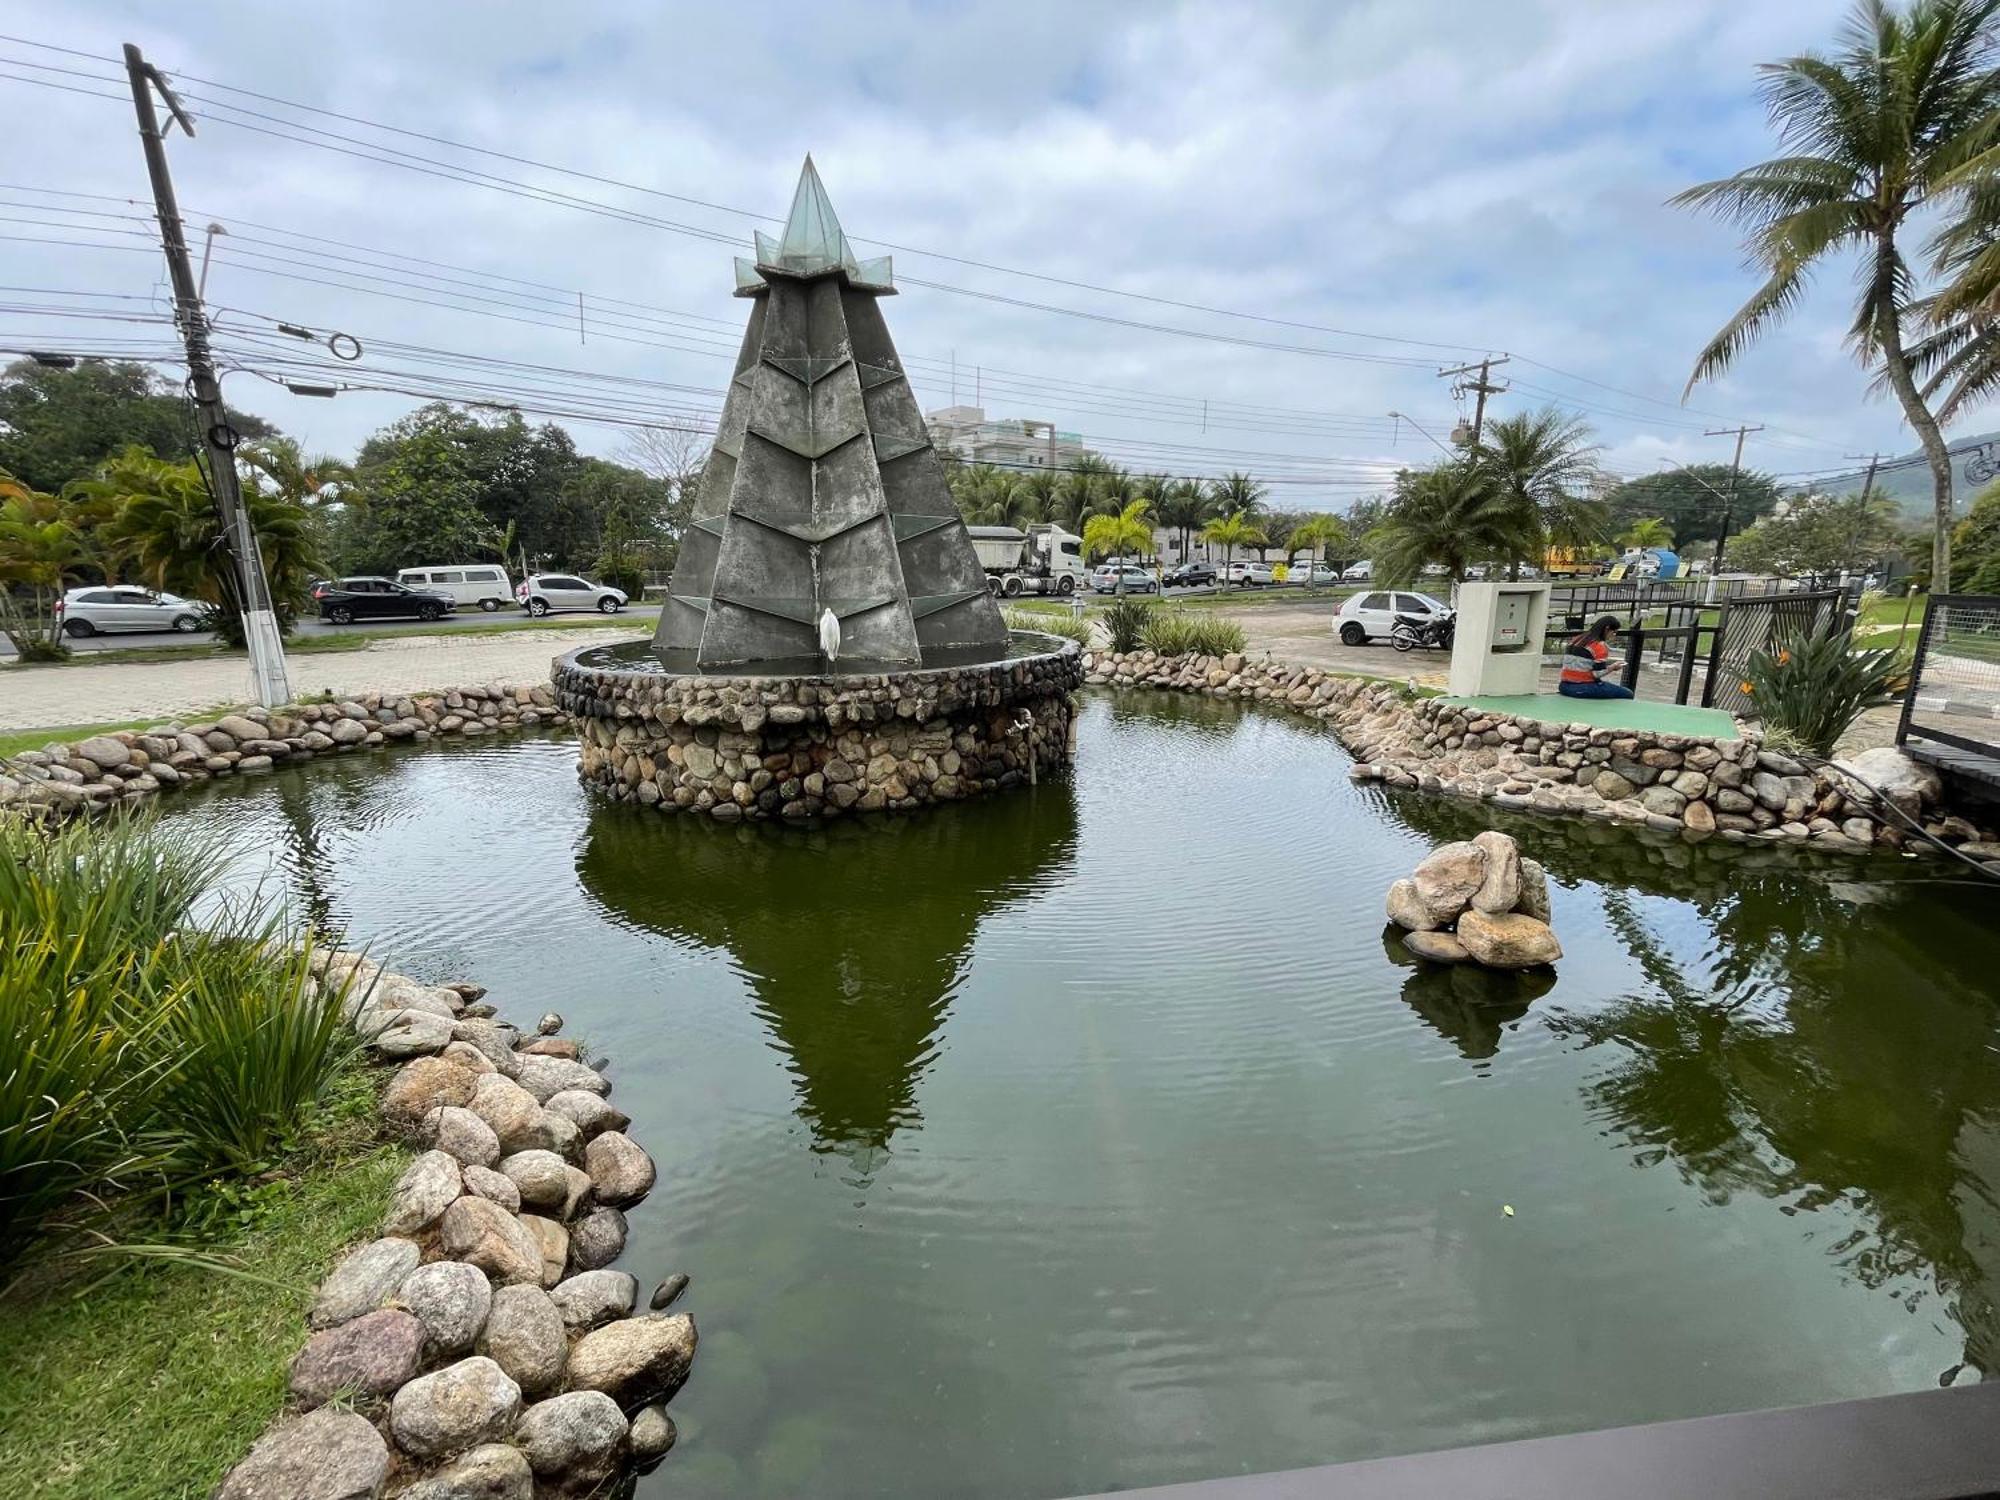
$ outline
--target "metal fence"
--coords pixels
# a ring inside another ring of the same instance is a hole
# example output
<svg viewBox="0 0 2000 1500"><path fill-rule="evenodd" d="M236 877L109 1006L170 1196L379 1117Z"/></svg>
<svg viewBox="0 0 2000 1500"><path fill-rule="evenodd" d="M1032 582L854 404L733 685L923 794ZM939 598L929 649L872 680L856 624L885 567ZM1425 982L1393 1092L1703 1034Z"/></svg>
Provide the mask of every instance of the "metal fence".
<svg viewBox="0 0 2000 1500"><path fill-rule="evenodd" d="M1929 598L1917 643L1897 737L1899 744L1912 739L1933 741L1973 755L2000 759L2000 595L1934 595Z"/></svg>
<svg viewBox="0 0 2000 1500"><path fill-rule="evenodd" d="M1724 606L1715 630L1702 698L1703 705L1741 714L1755 713L1756 705L1743 686L1750 659L1788 637L1852 628L1851 593L1845 589L1733 600Z"/></svg>

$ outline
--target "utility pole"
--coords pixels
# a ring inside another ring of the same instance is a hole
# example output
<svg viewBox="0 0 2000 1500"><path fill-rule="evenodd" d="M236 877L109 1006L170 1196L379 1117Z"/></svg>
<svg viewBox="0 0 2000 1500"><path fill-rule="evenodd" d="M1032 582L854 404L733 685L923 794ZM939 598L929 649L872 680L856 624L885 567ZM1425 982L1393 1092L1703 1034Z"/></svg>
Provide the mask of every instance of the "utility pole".
<svg viewBox="0 0 2000 1500"><path fill-rule="evenodd" d="M1843 572L1851 576L1854 570L1852 565L1854 555L1859 549L1859 531L1866 518L1867 508L1873 497L1874 483L1882 456L1878 451L1867 455L1849 454L1845 457L1856 460L1867 459L1867 465L1860 497L1860 513L1854 517L1854 525L1849 531L1848 554Z"/></svg>
<svg viewBox="0 0 2000 1500"><path fill-rule="evenodd" d="M234 452L239 437L229 424L211 354L208 326L172 182L152 91L157 88L173 119L192 138L193 124L159 71L146 62L137 46L126 44L123 51L175 301L175 316L186 346L190 394L197 413L210 486L222 524L222 540L231 558L234 587L251 660L253 692L269 708L290 700L285 658L260 553L244 508Z"/></svg>
<svg viewBox="0 0 2000 1500"><path fill-rule="evenodd" d="M1439 370L1439 378L1462 376L1478 371L1476 380L1462 381L1454 387L1454 391L1473 391L1476 395L1475 413L1467 446L1476 449L1481 439L1485 405L1488 395L1502 393L1509 387L1493 384L1490 378L1493 367L1509 362L1510 356L1503 355L1499 357L1487 357L1478 362Z"/></svg>
<svg viewBox="0 0 2000 1500"><path fill-rule="evenodd" d="M1725 547L1733 515L1733 507L1740 477L1742 452L1748 433L1763 431L1763 424L1747 425L1732 428L1705 430L1705 436L1735 435L1735 442L1728 493L1724 498L1724 506L1720 530L1710 576L1710 597L1712 601L1715 585L1721 574Z"/></svg>

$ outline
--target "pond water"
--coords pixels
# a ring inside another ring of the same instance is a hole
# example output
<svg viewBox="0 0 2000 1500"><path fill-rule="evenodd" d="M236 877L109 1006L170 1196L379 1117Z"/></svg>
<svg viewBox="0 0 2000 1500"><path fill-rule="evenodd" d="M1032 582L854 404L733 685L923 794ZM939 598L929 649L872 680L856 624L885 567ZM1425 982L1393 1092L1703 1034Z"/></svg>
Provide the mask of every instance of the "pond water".
<svg viewBox="0 0 2000 1500"><path fill-rule="evenodd" d="M716 825L591 804L559 739L456 745L346 759L202 791L170 816L227 829L291 897L411 973L478 979L517 1021L553 1007L612 1067L616 1098L662 1169L622 1263L645 1283L685 1268L703 1340L693 1380L674 1404L683 1446L639 1491L645 1496L1048 1497L1729 1410L1919 1389L2000 1369L2000 932L1993 895L1909 862L1819 862L1783 851L1657 843L1600 826L1505 821L1549 867L1566 958L1552 978L1519 982L1401 964L1383 938L1381 892L1438 840L1470 835L1487 813L1347 783L1347 760L1316 725L1198 699L1091 694L1073 779L904 821L851 822L820 832Z"/></svg>

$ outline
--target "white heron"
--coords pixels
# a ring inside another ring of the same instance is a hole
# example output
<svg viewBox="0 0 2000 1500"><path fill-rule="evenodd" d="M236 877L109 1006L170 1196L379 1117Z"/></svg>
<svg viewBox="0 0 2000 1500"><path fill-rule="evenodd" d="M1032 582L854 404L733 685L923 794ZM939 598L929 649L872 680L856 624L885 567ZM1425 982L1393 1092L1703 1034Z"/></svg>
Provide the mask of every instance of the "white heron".
<svg viewBox="0 0 2000 1500"><path fill-rule="evenodd" d="M823 610L818 622L818 636L821 653L830 664L837 659L841 641L841 630L839 618L828 608Z"/></svg>

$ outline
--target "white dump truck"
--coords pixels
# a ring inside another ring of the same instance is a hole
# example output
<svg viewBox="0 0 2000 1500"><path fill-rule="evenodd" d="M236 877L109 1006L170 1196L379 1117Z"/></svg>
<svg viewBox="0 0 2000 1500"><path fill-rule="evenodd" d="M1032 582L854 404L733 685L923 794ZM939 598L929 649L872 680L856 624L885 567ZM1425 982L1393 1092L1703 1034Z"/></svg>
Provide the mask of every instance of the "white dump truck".
<svg viewBox="0 0 2000 1500"><path fill-rule="evenodd" d="M1034 594L1069 596L1075 593L1087 575L1081 555L1081 538L1053 524L1037 523L1023 529L1006 526L973 526L967 527L992 593L1007 597Z"/></svg>

